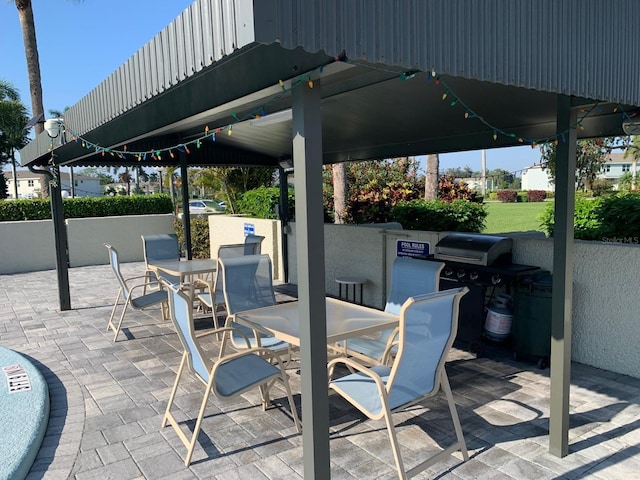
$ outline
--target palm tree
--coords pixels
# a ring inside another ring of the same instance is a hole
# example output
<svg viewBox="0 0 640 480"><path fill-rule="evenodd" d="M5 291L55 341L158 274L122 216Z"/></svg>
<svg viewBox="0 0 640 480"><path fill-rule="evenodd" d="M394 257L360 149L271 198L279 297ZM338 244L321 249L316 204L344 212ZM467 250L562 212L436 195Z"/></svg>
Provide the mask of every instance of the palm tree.
<svg viewBox="0 0 640 480"><path fill-rule="evenodd" d="M636 191L637 179L637 171L636 173L638 159L640 161L640 136L632 136L630 142L625 150L623 158L632 157L633 164L632 169L632 180L631 187L632 191Z"/></svg>
<svg viewBox="0 0 640 480"><path fill-rule="evenodd" d="M37 46L35 26L31 0L15 0L16 9L17 8L23 36L30 90L32 116L35 118L39 117L44 118L44 111L38 49ZM47 176L41 175L39 180L40 184L41 196L48 197L47 182ZM38 134L44 131L44 127L43 123L35 123L35 133Z"/></svg>
<svg viewBox="0 0 640 480"><path fill-rule="evenodd" d="M42 95L42 89L38 50L37 46L35 26L31 0L15 0L16 7L18 11L23 37L30 88L32 114L34 118L44 114L44 109ZM36 123L35 128L36 135L44 130L42 123Z"/></svg>
<svg viewBox="0 0 640 480"><path fill-rule="evenodd" d="M347 202L348 186L346 170L346 164L343 162L332 164L332 172L334 192L334 224L341 224L345 223Z"/></svg>
<svg viewBox="0 0 640 480"><path fill-rule="evenodd" d="M131 175L129 171L128 167L126 167L124 172L120 173L118 176L120 182L122 183L126 183L127 187L127 195L130 196L131 192Z"/></svg>
<svg viewBox="0 0 640 480"><path fill-rule="evenodd" d="M12 165L14 192L14 198L18 199L18 193L16 173L16 162L15 155L16 151L25 146L28 141L25 128L29 118L27 113L27 109L20 100L17 90L9 83L0 79L0 163L9 159Z"/></svg>
<svg viewBox="0 0 640 480"><path fill-rule="evenodd" d="M425 200L433 200L437 199L438 195L438 181L439 159L439 154L428 154L426 161L426 171L425 194Z"/></svg>

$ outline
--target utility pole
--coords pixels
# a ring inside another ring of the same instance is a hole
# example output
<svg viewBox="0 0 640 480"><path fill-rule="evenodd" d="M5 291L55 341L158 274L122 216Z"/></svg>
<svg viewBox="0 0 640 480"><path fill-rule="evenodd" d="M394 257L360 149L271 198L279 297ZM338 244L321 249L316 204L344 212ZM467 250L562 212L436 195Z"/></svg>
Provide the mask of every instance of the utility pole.
<svg viewBox="0 0 640 480"><path fill-rule="evenodd" d="M482 153L481 160L481 181L482 193L483 199L486 195L486 150L483 149L481 152Z"/></svg>

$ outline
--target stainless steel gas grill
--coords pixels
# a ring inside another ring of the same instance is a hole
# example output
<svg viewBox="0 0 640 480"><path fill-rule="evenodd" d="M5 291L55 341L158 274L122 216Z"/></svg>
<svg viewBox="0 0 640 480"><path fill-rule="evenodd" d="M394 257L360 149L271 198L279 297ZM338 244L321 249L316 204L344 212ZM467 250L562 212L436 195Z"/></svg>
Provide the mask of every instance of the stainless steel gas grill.
<svg viewBox="0 0 640 480"><path fill-rule="evenodd" d="M539 267L512 263L513 240L508 237L462 233L451 233L443 238L436 244L433 259L445 263L440 278L440 290L455 288L465 284L470 290L462 299L460 306L458 332L456 339L458 346L479 354L483 351L483 330L486 308L498 293L509 293L519 276L538 269Z"/></svg>
<svg viewBox="0 0 640 480"><path fill-rule="evenodd" d="M435 247L434 259L442 261L449 261L474 265L487 266L500 263L511 263L512 257L512 245L513 243L512 238L477 234L451 233L439 241Z"/></svg>

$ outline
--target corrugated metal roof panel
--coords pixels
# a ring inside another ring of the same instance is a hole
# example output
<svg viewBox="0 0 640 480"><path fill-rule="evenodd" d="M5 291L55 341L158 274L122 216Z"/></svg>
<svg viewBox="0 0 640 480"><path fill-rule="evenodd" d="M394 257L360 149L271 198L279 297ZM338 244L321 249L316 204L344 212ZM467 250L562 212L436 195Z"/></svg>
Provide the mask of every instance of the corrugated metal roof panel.
<svg viewBox="0 0 640 480"><path fill-rule="evenodd" d="M196 0L164 29L133 55L120 67L70 110L79 109L81 104L91 105L81 116L70 114L67 118L75 118L74 129L79 132L86 132L125 112L187 78L225 56L253 41L253 9L249 0Z"/></svg>
<svg viewBox="0 0 640 480"><path fill-rule="evenodd" d="M256 41L269 43L276 39L287 48L301 47L310 52L323 50L332 56L345 50L349 59L429 71L460 77L634 105L640 104L640 90L637 85L640 74L640 29L636 27L640 14L640 2L633 0L606 1L602 0L440 0L418 1L394 0L319 0L312 2L293 2L289 0L273 0L269 2L256 2ZM619 69L625 72L614 84L606 72L612 69Z"/></svg>

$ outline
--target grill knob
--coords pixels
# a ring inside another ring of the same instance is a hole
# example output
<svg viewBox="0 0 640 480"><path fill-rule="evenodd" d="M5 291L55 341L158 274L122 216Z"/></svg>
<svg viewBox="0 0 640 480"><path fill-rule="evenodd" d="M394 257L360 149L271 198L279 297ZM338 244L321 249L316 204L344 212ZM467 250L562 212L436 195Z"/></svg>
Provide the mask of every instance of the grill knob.
<svg viewBox="0 0 640 480"><path fill-rule="evenodd" d="M444 275L448 277L451 277L453 274L453 269L449 267L446 267L444 270Z"/></svg>
<svg viewBox="0 0 640 480"><path fill-rule="evenodd" d="M500 274L495 274L491 277L491 281L493 285L497 285L501 284L503 280Z"/></svg>
<svg viewBox="0 0 640 480"><path fill-rule="evenodd" d="M459 269L457 272L457 278L461 279L465 277L466 273L466 271L462 269Z"/></svg>
<svg viewBox="0 0 640 480"><path fill-rule="evenodd" d="M480 274L476 271L472 271L469 275L470 280L474 281L478 279L479 275Z"/></svg>

